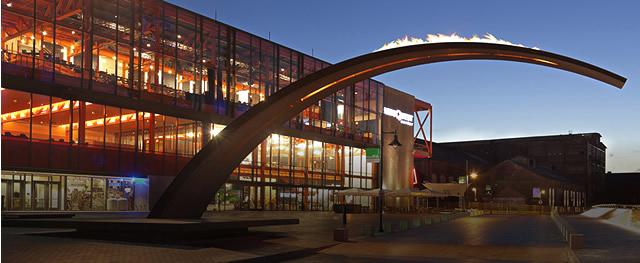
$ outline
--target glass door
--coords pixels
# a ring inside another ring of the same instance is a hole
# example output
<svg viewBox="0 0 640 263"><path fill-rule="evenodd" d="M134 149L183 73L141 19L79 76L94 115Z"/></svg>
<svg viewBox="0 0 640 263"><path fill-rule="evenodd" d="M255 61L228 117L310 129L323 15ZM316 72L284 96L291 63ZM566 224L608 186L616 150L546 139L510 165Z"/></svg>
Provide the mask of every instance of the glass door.
<svg viewBox="0 0 640 263"><path fill-rule="evenodd" d="M48 208L48 186L48 182L44 182L34 181L33 184L33 209L36 210L47 210Z"/></svg>
<svg viewBox="0 0 640 263"><path fill-rule="evenodd" d="M10 185L12 186L11 193L11 204L10 209L13 210L22 210L23 208L24 199L23 192L24 185L22 181L12 181L14 182Z"/></svg>
<svg viewBox="0 0 640 263"><path fill-rule="evenodd" d="M2 205L2 209L3 211L8 209L9 205L9 198L7 195L9 189L8 182L4 180L1 183L2 186L1 191Z"/></svg>
<svg viewBox="0 0 640 263"><path fill-rule="evenodd" d="M48 184L49 188L49 209L52 210L60 210L60 192L61 194L60 187L60 183L58 182L52 182Z"/></svg>

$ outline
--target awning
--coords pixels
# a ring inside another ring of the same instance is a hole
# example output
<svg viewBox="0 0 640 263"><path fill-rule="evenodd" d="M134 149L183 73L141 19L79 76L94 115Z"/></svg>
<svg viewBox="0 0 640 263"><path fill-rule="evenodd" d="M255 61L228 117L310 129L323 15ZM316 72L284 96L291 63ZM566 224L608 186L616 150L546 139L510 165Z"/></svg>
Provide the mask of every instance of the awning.
<svg viewBox="0 0 640 263"><path fill-rule="evenodd" d="M357 188L352 188L348 189L342 190L336 192L337 195L339 196L344 195L357 196L361 196L364 191L365 193L365 190Z"/></svg>
<svg viewBox="0 0 640 263"><path fill-rule="evenodd" d="M445 183L423 183L423 186L428 190L433 192L442 194L442 196L453 196L460 197L464 196L464 194L467 188L467 184Z"/></svg>
<svg viewBox="0 0 640 263"><path fill-rule="evenodd" d="M386 197L445 197L450 195L443 193L433 191L428 189L422 190L414 190L404 189L402 190L383 190L383 195ZM339 196L365 196L378 197L380 194L380 190L378 189L365 190L356 188L347 189L338 191L335 193Z"/></svg>

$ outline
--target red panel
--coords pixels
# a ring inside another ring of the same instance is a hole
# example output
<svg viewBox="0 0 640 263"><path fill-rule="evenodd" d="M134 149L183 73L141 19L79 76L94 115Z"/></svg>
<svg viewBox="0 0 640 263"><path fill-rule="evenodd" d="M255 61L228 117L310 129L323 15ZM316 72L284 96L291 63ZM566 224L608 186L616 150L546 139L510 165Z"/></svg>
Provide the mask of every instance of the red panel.
<svg viewBox="0 0 640 263"><path fill-rule="evenodd" d="M105 149L104 160L104 168L105 172L112 173L118 173L119 168L118 166L118 162L119 152L117 148L107 148Z"/></svg>
<svg viewBox="0 0 640 263"><path fill-rule="evenodd" d="M177 175L176 170L176 159L175 155L165 155L164 158L164 162L163 175L168 176L175 176Z"/></svg>
<svg viewBox="0 0 640 263"><path fill-rule="evenodd" d="M49 152L48 154L49 146L49 142L33 140L31 143L31 160L30 167L37 168L48 168L49 164Z"/></svg>
<svg viewBox="0 0 640 263"><path fill-rule="evenodd" d="M69 157L71 148L69 143L53 142L51 144L51 168L60 169L68 169L69 163Z"/></svg>
<svg viewBox="0 0 640 263"><path fill-rule="evenodd" d="M162 162L163 160L162 155L149 153L150 154L145 154L143 162L142 173L145 175L161 175L163 171L162 166Z"/></svg>
<svg viewBox="0 0 640 263"><path fill-rule="evenodd" d="M2 158L1 162L4 167L6 165L11 166L20 167L24 167L28 166L29 160L29 141L25 139L2 136L2 145L1 150Z"/></svg>
<svg viewBox="0 0 640 263"><path fill-rule="evenodd" d="M131 151L127 151L123 149L120 153L120 172L125 173L129 173L134 171L135 152Z"/></svg>
<svg viewBox="0 0 640 263"><path fill-rule="evenodd" d="M103 172L103 151L102 147L97 147L86 145L78 145L78 161L78 166L80 170L89 171L99 172Z"/></svg>

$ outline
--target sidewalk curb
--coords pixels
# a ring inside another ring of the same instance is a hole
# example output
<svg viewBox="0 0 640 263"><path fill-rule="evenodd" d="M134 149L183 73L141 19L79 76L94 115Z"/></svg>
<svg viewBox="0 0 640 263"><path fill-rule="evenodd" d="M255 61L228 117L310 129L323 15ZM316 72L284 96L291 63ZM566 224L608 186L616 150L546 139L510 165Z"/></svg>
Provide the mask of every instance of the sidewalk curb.
<svg viewBox="0 0 640 263"><path fill-rule="evenodd" d="M568 247L564 250L567 252L568 262L571 263L581 263L581 261L576 255L574 250Z"/></svg>
<svg viewBox="0 0 640 263"><path fill-rule="evenodd" d="M388 222L383 224L384 232L379 232L371 225L363 225L357 235L351 236L348 239L352 241L365 239L371 237L377 237L389 234L400 233L420 228L429 225L448 222L455 219L473 216L471 213L459 213L455 214L446 214L436 215L432 217L426 216L416 218L392 223Z"/></svg>

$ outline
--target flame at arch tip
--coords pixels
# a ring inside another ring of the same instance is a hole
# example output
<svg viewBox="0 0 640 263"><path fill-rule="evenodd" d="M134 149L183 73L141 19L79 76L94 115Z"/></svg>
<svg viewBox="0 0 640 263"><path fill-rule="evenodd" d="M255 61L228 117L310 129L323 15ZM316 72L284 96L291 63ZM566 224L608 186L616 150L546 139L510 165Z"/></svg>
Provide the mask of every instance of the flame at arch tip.
<svg viewBox="0 0 640 263"><path fill-rule="evenodd" d="M443 34L427 34L426 39L419 38L406 36L395 40L385 44L381 47L373 51L374 52L395 48L414 45L435 43L456 42L466 42L487 43L508 45L521 47L534 49L539 51L539 47L529 47L522 44L517 44L506 40L500 39L489 33L484 34L482 37L475 35L469 38L464 37L454 33L449 35Z"/></svg>

